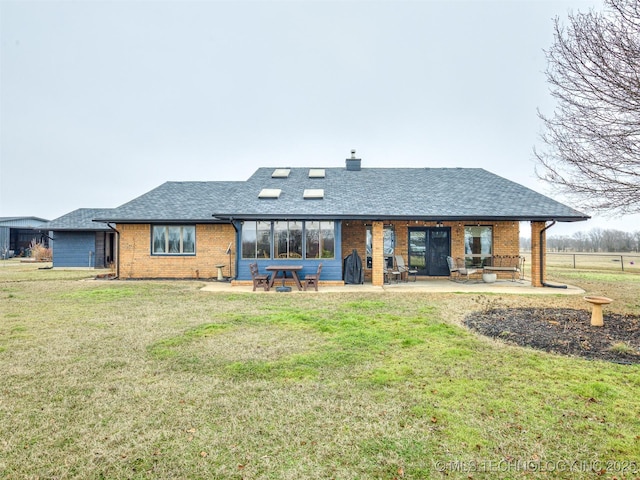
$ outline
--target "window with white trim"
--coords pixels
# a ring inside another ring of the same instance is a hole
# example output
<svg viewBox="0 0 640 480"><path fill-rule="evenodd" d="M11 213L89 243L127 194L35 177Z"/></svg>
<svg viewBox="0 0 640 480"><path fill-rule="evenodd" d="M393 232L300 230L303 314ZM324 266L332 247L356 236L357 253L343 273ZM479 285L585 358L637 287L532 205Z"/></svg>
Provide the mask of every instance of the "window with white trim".
<svg viewBox="0 0 640 480"><path fill-rule="evenodd" d="M491 264L492 250L492 226L465 226L464 240L465 248L465 262L467 266L482 267Z"/></svg>
<svg viewBox="0 0 640 480"><path fill-rule="evenodd" d="M152 238L151 253L154 255L195 255L195 226L191 225L152 225Z"/></svg>

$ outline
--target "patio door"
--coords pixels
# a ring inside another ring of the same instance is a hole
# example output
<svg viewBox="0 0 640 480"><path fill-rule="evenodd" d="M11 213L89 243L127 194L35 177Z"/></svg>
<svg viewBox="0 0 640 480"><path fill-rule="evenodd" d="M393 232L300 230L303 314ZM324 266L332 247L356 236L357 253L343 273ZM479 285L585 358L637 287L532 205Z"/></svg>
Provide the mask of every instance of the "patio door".
<svg viewBox="0 0 640 480"><path fill-rule="evenodd" d="M415 228L409 228L409 245L408 249L409 263L410 267L418 268L418 275L429 276L449 276L449 271L446 257L450 255L450 228L446 227L433 228L425 227L417 227Z"/></svg>

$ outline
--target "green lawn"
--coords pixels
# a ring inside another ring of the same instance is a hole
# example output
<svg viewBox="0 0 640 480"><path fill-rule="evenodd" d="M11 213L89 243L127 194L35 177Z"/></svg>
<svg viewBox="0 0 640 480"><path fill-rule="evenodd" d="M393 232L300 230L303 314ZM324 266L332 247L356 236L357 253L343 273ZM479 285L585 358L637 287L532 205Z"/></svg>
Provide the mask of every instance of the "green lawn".
<svg viewBox="0 0 640 480"><path fill-rule="evenodd" d="M82 281L88 273L41 270L35 265L0 266L0 478L209 478L336 479L515 478L596 478L640 478L640 368L557 356L504 344L478 336L461 325L464 313L494 306L586 307L580 297L405 293L353 294L220 294L200 292L201 282ZM587 285L589 293L617 295L610 309L638 313L638 275L568 278L559 270L552 279Z"/></svg>

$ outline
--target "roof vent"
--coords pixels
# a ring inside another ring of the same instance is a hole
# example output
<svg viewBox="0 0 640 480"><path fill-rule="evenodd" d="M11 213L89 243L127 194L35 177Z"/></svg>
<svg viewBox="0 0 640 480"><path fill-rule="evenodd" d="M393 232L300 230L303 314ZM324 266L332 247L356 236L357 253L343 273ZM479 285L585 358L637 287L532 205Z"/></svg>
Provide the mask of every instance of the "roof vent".
<svg viewBox="0 0 640 480"><path fill-rule="evenodd" d="M325 169L309 169L309 178L325 178Z"/></svg>
<svg viewBox="0 0 640 480"><path fill-rule="evenodd" d="M287 168L278 168L273 171L271 178L288 178L290 173L291 169Z"/></svg>
<svg viewBox="0 0 640 480"><path fill-rule="evenodd" d="M258 197L261 199L278 199L281 193L281 189L272 189L266 188L261 190Z"/></svg>
<svg viewBox="0 0 640 480"><path fill-rule="evenodd" d="M351 158L346 159L346 169L349 171L360 171L361 169L361 159L355 158L356 150L352 148L351 153Z"/></svg>
<svg viewBox="0 0 640 480"><path fill-rule="evenodd" d="M304 199L323 199L324 197L324 189L305 189L303 195Z"/></svg>

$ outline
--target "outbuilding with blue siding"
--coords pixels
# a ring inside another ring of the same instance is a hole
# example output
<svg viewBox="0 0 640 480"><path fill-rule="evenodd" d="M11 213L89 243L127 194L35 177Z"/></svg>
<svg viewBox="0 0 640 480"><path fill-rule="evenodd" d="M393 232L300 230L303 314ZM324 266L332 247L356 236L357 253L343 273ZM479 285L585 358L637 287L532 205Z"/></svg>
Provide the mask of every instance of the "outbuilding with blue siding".
<svg viewBox="0 0 640 480"><path fill-rule="evenodd" d="M116 251L115 232L106 224L92 221L97 216L103 215L109 210L105 209L80 208L47 223L39 227L50 232L53 257L53 268L81 267L88 268L107 268L114 262Z"/></svg>

